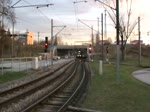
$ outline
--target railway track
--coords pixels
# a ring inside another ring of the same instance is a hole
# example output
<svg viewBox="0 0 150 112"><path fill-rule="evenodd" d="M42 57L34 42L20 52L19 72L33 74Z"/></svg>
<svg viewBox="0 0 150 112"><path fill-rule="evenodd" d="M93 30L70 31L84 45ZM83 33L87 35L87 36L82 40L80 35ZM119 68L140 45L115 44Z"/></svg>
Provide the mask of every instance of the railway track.
<svg viewBox="0 0 150 112"><path fill-rule="evenodd" d="M79 91L85 82L86 75L85 74L84 63L77 63L73 62L61 66L61 67L56 69L51 72L47 72L42 75L41 76L41 77L36 78L33 80L20 85L14 87L10 89L3 89L3 91L0 91L0 112L47 112L45 111L50 110L53 112L62 112L66 110L68 106L68 105L73 104L72 102L74 97L78 95Z"/></svg>
<svg viewBox="0 0 150 112"><path fill-rule="evenodd" d="M79 95L81 91L82 89L83 91L83 87L84 89L86 84L87 86L87 77L85 72L84 63L80 63L80 64L76 66L76 67L69 77L67 78L65 82L64 82L46 96L41 99L23 111L24 112L31 110L29 111L34 112L66 112L69 105L73 105L74 102L75 104L75 98L81 96ZM34 108L33 110L31 109Z"/></svg>
<svg viewBox="0 0 150 112"><path fill-rule="evenodd" d="M18 85L11 88L4 87L2 88L1 86L0 97L0 112L6 111L16 112L22 110L23 107L27 105L28 105L29 100L34 100L33 95L38 95L36 96L40 97L40 92L38 93L39 90L43 91L42 90L43 87L46 87L51 84L51 90L54 86L52 85L56 85L62 81L60 80L64 80L64 78L68 76L64 75L60 75L64 73L65 73L66 69L70 68L72 67L73 69L74 64L72 63L66 63L68 64L63 64L63 65L50 72L44 72L40 77L40 75L36 77L32 80L25 82L27 83L19 84L15 84L13 85ZM24 106L21 103L21 102L24 103ZM55 83L52 82L56 81L55 82Z"/></svg>

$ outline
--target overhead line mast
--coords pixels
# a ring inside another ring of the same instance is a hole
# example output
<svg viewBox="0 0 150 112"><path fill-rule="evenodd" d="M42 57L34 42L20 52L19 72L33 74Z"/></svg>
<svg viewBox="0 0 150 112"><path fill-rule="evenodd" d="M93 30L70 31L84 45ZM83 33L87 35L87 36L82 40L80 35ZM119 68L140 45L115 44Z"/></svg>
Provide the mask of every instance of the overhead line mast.
<svg viewBox="0 0 150 112"><path fill-rule="evenodd" d="M120 82L120 49L119 34L120 27L119 20L119 0L116 0L116 8L114 8L107 4L99 0L95 0L95 3L97 1L110 8L116 11L116 38L117 42L116 47L117 47L116 52L117 50L116 63L116 79L118 85Z"/></svg>
<svg viewBox="0 0 150 112"><path fill-rule="evenodd" d="M87 1L85 0L83 1L75 1L72 3L78 3L83 2L87 3Z"/></svg>
<svg viewBox="0 0 150 112"><path fill-rule="evenodd" d="M14 6L16 7L12 6L10 7L12 8L17 8L30 7L37 7L35 8L48 7L50 5L55 5L53 4L42 4L38 5L31 5L19 6Z"/></svg>

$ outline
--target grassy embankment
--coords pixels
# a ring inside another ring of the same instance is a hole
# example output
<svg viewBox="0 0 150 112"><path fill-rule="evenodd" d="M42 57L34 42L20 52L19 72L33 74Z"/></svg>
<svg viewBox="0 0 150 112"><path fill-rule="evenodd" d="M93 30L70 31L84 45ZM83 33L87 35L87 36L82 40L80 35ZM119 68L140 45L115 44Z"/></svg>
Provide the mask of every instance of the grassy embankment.
<svg viewBox="0 0 150 112"><path fill-rule="evenodd" d="M87 97L82 107L96 110L100 110L104 112L150 112L150 86L145 84L140 81L137 80L131 75L133 71L140 69L142 69L143 68L132 66L120 65L120 82L121 83L117 84L116 77L116 65L110 64L104 64L104 71L103 75L99 75L98 64L97 62L90 62L91 66L94 75L92 77L91 84L88 94L87 92Z"/></svg>
<svg viewBox="0 0 150 112"><path fill-rule="evenodd" d="M2 75L0 75L0 84L8 82L14 80L27 76L29 74L22 72L10 72L6 73Z"/></svg>

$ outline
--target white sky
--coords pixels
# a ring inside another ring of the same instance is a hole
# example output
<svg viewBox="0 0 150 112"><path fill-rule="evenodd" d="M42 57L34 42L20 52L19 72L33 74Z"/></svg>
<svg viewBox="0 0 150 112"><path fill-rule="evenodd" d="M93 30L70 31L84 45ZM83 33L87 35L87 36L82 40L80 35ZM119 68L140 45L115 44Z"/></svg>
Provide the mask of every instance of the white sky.
<svg viewBox="0 0 150 112"><path fill-rule="evenodd" d="M83 22L91 27L93 25L94 29L97 30L97 18L101 18L101 13L104 13L104 9L101 7L99 2L95 2L94 0L87 0L87 3L81 2L79 1L85 1L83 0L21 0L16 6L20 6L46 4L54 4L54 5L47 7L43 7L38 9L35 7L15 8L16 18L17 22L15 26L15 32L22 32L20 33L27 31L27 30L33 32L35 35L36 40L37 38L37 32L40 32L40 40L45 38L47 35L50 39L51 31L51 19L55 20L54 21L54 26L62 26L66 25L67 27L59 33L59 37L60 35L64 41L70 41L70 44L74 44L76 40L77 41L87 41L91 39L91 29L77 20L79 19ZM141 28L142 38L147 38L143 40L148 40L145 42L148 42L150 37L147 36L147 32L150 31L150 20L149 22L150 16L150 11L149 7L150 1L148 0L133 0L133 16L134 20L140 16L142 20L141 21ZM110 37L115 38L115 30L113 26L112 27L113 24L109 18L108 14L107 16L107 36ZM63 27L54 27L54 36L59 30ZM136 35L138 32L138 28L136 27L134 31ZM13 0L13 3L15 3L20 0ZM74 4L73 2L79 2ZM100 26L101 24L101 19L100 21ZM89 21L89 20L93 20L94 21ZM125 1L127 0L123 0L121 1ZM100 27L100 31L101 33L101 29Z"/></svg>

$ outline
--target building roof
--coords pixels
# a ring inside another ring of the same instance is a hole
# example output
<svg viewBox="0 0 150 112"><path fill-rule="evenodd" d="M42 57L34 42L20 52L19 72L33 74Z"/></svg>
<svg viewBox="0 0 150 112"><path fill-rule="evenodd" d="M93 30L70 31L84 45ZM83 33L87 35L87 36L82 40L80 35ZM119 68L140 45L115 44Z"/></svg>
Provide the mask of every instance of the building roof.
<svg viewBox="0 0 150 112"><path fill-rule="evenodd" d="M139 40L134 40L129 43L133 44L139 44ZM140 43L143 44L143 40L140 40Z"/></svg>

